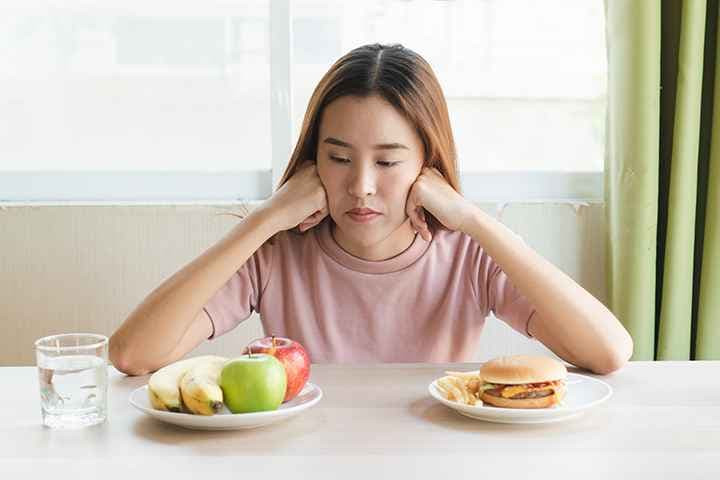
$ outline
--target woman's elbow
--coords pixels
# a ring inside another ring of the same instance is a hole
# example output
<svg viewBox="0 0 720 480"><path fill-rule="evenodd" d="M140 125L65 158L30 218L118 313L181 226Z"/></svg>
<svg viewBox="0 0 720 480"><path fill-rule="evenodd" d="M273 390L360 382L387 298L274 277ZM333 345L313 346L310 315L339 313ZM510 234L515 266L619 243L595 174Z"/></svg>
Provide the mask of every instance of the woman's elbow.
<svg viewBox="0 0 720 480"><path fill-rule="evenodd" d="M608 348L606 357L593 371L598 374L607 375L622 369L628 362L632 356L634 346L633 341L629 333L625 332L626 334L624 339L611 347L613 348Z"/></svg>
<svg viewBox="0 0 720 480"><path fill-rule="evenodd" d="M150 373L150 370L143 368L133 360L133 356L123 344L121 340L114 336L110 338L108 353L110 362L115 368L121 372L131 376L145 375L145 374Z"/></svg>

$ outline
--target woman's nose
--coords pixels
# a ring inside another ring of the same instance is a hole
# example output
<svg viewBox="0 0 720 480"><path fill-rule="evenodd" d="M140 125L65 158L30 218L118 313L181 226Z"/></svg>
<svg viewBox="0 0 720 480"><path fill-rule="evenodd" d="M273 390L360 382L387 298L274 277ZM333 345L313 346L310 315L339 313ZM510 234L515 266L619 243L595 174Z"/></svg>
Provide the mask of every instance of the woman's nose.
<svg viewBox="0 0 720 480"><path fill-rule="evenodd" d="M359 167L353 174L349 182L348 189L349 194L360 198L376 194L376 183L375 174L371 168L363 167Z"/></svg>

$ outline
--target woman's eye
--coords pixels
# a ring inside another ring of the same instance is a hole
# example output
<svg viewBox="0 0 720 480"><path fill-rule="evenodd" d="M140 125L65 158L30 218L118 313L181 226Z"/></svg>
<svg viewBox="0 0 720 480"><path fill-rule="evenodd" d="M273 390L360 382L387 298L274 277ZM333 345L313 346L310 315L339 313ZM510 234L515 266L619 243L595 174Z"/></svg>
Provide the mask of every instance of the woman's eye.
<svg viewBox="0 0 720 480"><path fill-rule="evenodd" d="M391 167L396 165L401 162L395 162L381 161L377 161L378 165L380 165L384 167Z"/></svg>
<svg viewBox="0 0 720 480"><path fill-rule="evenodd" d="M335 162L345 164L350 162L350 159L348 158L339 157L334 155L330 155L329 158ZM402 162L380 161L378 161L377 164L382 167L392 167Z"/></svg>

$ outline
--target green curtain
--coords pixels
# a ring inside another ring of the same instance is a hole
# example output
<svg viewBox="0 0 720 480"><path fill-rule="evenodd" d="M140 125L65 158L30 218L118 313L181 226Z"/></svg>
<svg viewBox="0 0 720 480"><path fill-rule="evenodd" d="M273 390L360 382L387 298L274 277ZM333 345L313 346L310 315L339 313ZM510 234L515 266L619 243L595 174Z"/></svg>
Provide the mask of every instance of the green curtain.
<svg viewBox="0 0 720 480"><path fill-rule="evenodd" d="M608 75L608 103L606 132L605 199L608 234L607 259L608 306L623 323L634 338L634 360L665 360L720 359L720 103L720 58L718 54L718 0L606 0Z"/></svg>

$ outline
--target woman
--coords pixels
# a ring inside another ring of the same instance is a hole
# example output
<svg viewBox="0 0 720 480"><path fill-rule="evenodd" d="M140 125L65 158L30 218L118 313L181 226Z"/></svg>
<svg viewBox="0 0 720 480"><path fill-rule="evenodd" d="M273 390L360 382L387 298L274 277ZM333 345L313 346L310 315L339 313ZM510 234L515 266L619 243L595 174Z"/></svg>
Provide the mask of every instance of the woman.
<svg viewBox="0 0 720 480"><path fill-rule="evenodd" d="M129 374L145 374L176 360L203 342L226 332L258 310L266 333L293 338L305 346L314 362L443 362L468 360L476 348L487 314L492 312L523 335L536 338L566 361L603 375L621 367L632 354L632 339L620 323L604 305L529 247L517 236L460 195L454 143L444 96L430 65L416 53L399 45L372 45L359 47L338 60L323 77L310 100L296 147L277 191L216 244L161 285L146 298L111 338L110 355L114 366Z"/></svg>

